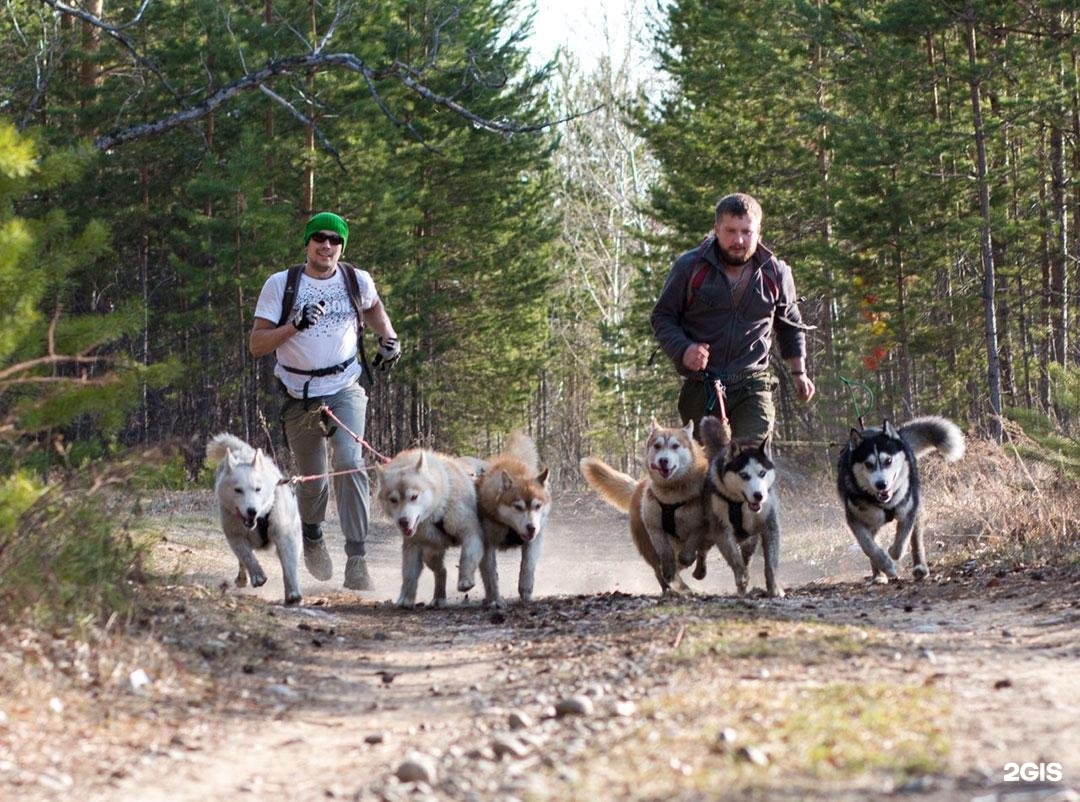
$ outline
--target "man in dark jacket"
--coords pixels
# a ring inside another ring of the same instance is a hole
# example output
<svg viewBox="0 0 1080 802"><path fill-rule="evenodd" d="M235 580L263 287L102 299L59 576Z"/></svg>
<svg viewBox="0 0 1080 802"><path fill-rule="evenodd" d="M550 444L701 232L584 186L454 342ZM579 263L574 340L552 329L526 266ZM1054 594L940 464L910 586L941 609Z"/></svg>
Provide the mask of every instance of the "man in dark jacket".
<svg viewBox="0 0 1080 802"><path fill-rule="evenodd" d="M806 370L805 329L796 301L796 291L790 267L759 243L762 208L750 195L738 193L723 197L716 206L714 230L699 247L680 256L674 264L650 318L657 341L685 380L677 403L682 420L699 424L705 413L716 414L713 380L718 379L724 384L726 409L734 438L761 440L773 430L775 414L772 393L777 381L769 371L769 356L774 334L800 400L810 401L816 389Z"/></svg>

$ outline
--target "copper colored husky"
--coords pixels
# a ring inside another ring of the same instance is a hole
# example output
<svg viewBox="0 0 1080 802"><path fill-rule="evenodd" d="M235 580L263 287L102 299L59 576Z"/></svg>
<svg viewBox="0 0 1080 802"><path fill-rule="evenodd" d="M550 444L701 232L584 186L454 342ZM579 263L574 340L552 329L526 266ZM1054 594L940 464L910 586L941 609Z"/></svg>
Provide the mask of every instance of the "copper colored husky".
<svg viewBox="0 0 1080 802"><path fill-rule="evenodd" d="M675 555L689 539L703 544L698 554L694 577L700 579L705 577L705 553L711 544L703 537L708 524L706 500L703 495L709 466L702 448L692 437L694 428L692 420L685 428L662 428L654 419L646 445L647 476L639 481L615 469L598 459L588 457L582 460L580 470L585 479L608 503L630 515L630 531L637 550L653 569L663 592L688 590L680 574Z"/></svg>
<svg viewBox="0 0 1080 802"><path fill-rule="evenodd" d="M518 585L519 596L526 602L532 598L536 565L541 551L543 531L550 508L551 498L547 485L548 469L540 470L536 447L531 438L520 431L510 435L504 452L493 459L477 482L477 497L484 537L484 556L479 568L485 589L485 603L499 606L502 602L499 593L496 557L497 551L518 547L522 549Z"/></svg>

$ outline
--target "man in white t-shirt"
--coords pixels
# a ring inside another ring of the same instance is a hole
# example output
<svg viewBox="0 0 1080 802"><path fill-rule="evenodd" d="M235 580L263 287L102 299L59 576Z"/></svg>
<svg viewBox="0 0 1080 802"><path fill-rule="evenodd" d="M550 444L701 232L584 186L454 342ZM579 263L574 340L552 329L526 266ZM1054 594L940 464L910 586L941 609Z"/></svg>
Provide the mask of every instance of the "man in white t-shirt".
<svg viewBox="0 0 1080 802"><path fill-rule="evenodd" d="M339 426L328 439L319 409L325 404L343 424L361 438L365 433L367 394L359 381L364 368L357 356L361 331L345 271L354 271L357 304L363 312L363 322L379 336L379 348L372 365L386 371L398 360L402 349L370 274L339 260L348 241L348 226L340 216L326 211L311 217L304 230L306 260L295 287L295 296L287 315L281 314L289 271L280 271L267 278L258 300L248 349L257 358L275 351L274 373L288 393L281 412L285 433L300 475L327 474L327 440L330 439L330 472L351 471L364 466L362 446ZM333 476L336 503L345 540L346 564L343 586L357 590L373 589L365 560L369 513L369 486L366 472L357 471ZM321 580L331 579L334 569L323 539L322 527L330 488L325 478L298 484L297 493L302 522L305 564L313 576Z"/></svg>

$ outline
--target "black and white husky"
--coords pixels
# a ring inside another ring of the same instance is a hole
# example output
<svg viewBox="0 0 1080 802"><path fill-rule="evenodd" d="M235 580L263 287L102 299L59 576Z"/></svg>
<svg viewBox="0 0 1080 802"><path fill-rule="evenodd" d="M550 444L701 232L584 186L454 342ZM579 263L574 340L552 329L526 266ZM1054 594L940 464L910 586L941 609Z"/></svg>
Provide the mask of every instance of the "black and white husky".
<svg viewBox="0 0 1080 802"><path fill-rule="evenodd" d="M769 596L781 598L785 595L777 579L780 539L777 492L775 487L776 471L767 439L759 444L742 444L728 437L726 426L714 417L705 417L701 423L702 438L710 459L707 483L711 521L706 537L716 544L733 571L738 593L745 594L748 586L748 565L760 539L764 553L766 589ZM696 544L688 543L680 559L688 560Z"/></svg>
<svg viewBox="0 0 1080 802"><path fill-rule="evenodd" d="M948 462L960 459L965 451L964 435L955 423L942 417L928 416L914 419L897 429L886 419L881 428L869 428L862 431L851 429L849 442L841 454L838 463L838 490L845 509L846 519L856 539L871 563L874 582L883 584L898 577L898 561L903 557L910 539L914 577L921 580L929 575L920 517L920 487L917 459L936 449ZM892 520L897 523L894 541L887 554L876 541L876 533Z"/></svg>

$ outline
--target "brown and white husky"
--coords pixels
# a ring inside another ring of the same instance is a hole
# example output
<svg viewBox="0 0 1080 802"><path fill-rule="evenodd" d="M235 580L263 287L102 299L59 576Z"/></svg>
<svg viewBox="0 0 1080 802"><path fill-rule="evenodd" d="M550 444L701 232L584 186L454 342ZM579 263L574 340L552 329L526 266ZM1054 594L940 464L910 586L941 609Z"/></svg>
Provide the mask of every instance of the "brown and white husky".
<svg viewBox="0 0 1080 802"><path fill-rule="evenodd" d="M654 571L663 592L688 590L680 574L681 566L675 558L687 541L702 543L693 577L700 579L705 577L705 554L711 544L705 536L708 520L705 488L709 465L701 446L693 438L694 425L692 421L683 428L663 428L653 419L651 432L646 442L645 453L647 476L639 481L595 458L587 457L580 462L582 476L610 505L630 514L630 532L637 550Z"/></svg>

